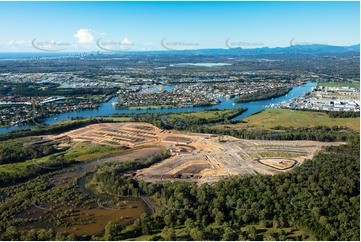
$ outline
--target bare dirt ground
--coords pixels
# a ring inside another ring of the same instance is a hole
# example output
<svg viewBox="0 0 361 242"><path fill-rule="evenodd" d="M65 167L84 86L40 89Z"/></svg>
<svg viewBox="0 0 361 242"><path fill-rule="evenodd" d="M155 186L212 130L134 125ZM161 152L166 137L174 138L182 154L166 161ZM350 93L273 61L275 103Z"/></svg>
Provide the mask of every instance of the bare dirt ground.
<svg viewBox="0 0 361 242"><path fill-rule="evenodd" d="M50 138L55 139L68 137L74 141L90 141L94 143L107 145L135 147L144 145L161 146L166 147L171 153L171 157L148 168L137 171L135 178L152 182L175 181L187 181L201 183L211 183L223 177L234 175L275 174L289 170L302 163L305 159L309 159L324 146L343 144L338 142L294 141L279 141L245 140L232 137L193 133L182 133L175 131L162 130L148 123L105 123L91 125L55 136ZM124 154L118 159L130 159L140 155L136 153ZM144 154L153 153L157 150L148 148ZM117 156L112 158L116 162Z"/></svg>
<svg viewBox="0 0 361 242"><path fill-rule="evenodd" d="M151 144L159 142L159 135L161 130L149 124L145 123L104 123L98 124L89 125L85 127L66 132L60 135L54 136L51 138L58 139L64 137L70 137L74 141L90 141L93 143L108 145L121 146L133 147L147 144Z"/></svg>

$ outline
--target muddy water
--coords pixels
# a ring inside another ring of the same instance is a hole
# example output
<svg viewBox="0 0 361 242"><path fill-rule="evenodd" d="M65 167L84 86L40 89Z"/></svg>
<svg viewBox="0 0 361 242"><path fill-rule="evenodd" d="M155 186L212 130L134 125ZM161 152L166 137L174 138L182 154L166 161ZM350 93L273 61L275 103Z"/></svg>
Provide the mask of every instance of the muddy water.
<svg viewBox="0 0 361 242"><path fill-rule="evenodd" d="M87 162L80 162L74 166L74 167L63 173L54 176L48 181L56 187L65 185L70 183L76 179L80 177L86 173L91 173L96 171L97 166L103 165L107 163L115 163L129 161L134 161L138 159L143 159L160 153L162 151L159 148L151 147L135 150L117 155L106 157L99 159L92 160Z"/></svg>
<svg viewBox="0 0 361 242"><path fill-rule="evenodd" d="M145 211L144 205L140 199L133 199L129 200L125 200L124 206L120 206L115 204L104 201L97 204L98 206L97 208L87 209L81 209L73 216L65 219L73 224L69 227L57 227L55 230L59 232L63 232L70 233L77 235L94 235L101 234L108 222L110 221L113 223L118 223L124 226L130 224L137 218L147 211Z"/></svg>
<svg viewBox="0 0 361 242"><path fill-rule="evenodd" d="M55 217L66 210L73 209L77 212L62 220L72 225L67 227L61 226L57 226L51 222L45 221L41 221L30 224L24 227L26 229L52 228L58 232L64 232L77 235L100 235L109 221L113 223L118 223L124 226L133 223L135 219L139 217L144 213L148 213L151 211L142 199L133 197L119 197L115 195L102 195L94 194L93 191L85 187L86 179L92 173L96 171L96 167L103 164L97 159L87 162L77 163L74 167L66 169L63 173L55 175L48 180L55 187L64 187L70 184L77 179L79 191L99 200L90 204L85 208L75 208L70 206L62 207L53 206L47 202L36 207L37 203L19 216L23 218L37 219L51 213L51 217ZM160 149L149 149L139 153L143 155L150 155L147 153L157 153ZM129 153L122 155L124 156L130 155ZM111 158L116 159L117 155ZM119 158L125 158L119 155ZM83 175L88 174L87 177Z"/></svg>
<svg viewBox="0 0 361 242"><path fill-rule="evenodd" d="M135 219L139 217L144 213L148 212L142 200L137 198L119 198L118 201L113 200L109 201L103 199L95 203L90 204L88 208L82 208L78 209L71 207L59 207L48 204L36 207L35 205L20 215L21 218L36 219L40 217L49 216L53 217L53 218L67 210L72 209L76 211L69 217L58 219L63 223L68 223L72 226L56 226L52 222L44 221L37 221L22 227L26 230L33 229L47 228L45 229L53 228L55 231L78 235L100 235L109 221L120 224L123 226L133 223ZM48 210L51 206L53 210Z"/></svg>

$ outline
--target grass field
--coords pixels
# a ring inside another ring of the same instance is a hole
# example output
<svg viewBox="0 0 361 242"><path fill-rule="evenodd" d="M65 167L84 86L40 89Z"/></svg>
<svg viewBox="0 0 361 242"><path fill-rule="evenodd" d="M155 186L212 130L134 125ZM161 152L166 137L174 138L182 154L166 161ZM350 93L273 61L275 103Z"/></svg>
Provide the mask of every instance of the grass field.
<svg viewBox="0 0 361 242"><path fill-rule="evenodd" d="M345 126L357 132L360 132L360 117L354 118L330 118L328 114L320 112L304 111L293 110L285 109L267 109L261 112L243 119L245 123L241 123L233 125L227 125L236 128L246 128L265 129L272 130L275 126L292 127L298 128L299 127L311 127L315 126L322 125L330 127L335 126Z"/></svg>
<svg viewBox="0 0 361 242"><path fill-rule="evenodd" d="M66 160L85 161L95 159L109 155L114 154L118 154L129 150L122 147L118 147L99 145L93 144L89 142L79 142L81 143L77 143L72 147L65 153L64 158Z"/></svg>
<svg viewBox="0 0 361 242"><path fill-rule="evenodd" d="M47 164L57 158L64 161L76 161L81 162L90 160L95 159L109 155L115 154L119 154L130 150L121 147L117 147L107 146L92 144L89 142L82 142L76 144L69 149L55 154L39 158L26 160L26 161L17 163L7 164L0 165L0 174L12 174L15 176L24 172L30 166L37 165L47 167Z"/></svg>
<svg viewBox="0 0 361 242"><path fill-rule="evenodd" d="M330 82L322 82L318 83L319 86L332 87L345 87L356 88L360 88L360 84L354 83L346 83Z"/></svg>

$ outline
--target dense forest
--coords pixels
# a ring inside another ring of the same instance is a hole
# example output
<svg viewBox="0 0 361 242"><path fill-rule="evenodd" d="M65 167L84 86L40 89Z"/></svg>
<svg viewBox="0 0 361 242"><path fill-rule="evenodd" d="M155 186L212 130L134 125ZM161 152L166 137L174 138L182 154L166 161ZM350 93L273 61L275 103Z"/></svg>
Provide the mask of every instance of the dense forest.
<svg viewBox="0 0 361 242"><path fill-rule="evenodd" d="M282 87L278 88L275 88L266 90L258 91L248 94L242 95L234 100L235 103L247 102L254 101L262 100L279 97L284 95L288 93L292 88Z"/></svg>
<svg viewBox="0 0 361 242"><path fill-rule="evenodd" d="M37 158L49 155L54 153L57 151L52 144L40 145L26 145L28 141L30 144L30 139L25 139L21 140L17 139L18 140L12 140L0 142L0 164L3 164L19 162L29 159Z"/></svg>

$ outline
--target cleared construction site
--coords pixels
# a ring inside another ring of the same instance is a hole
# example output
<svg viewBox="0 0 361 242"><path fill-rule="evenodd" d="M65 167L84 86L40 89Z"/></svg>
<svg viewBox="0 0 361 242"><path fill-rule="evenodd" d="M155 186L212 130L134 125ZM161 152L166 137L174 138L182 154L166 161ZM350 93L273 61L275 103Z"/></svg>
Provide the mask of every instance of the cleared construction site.
<svg viewBox="0 0 361 242"><path fill-rule="evenodd" d="M104 123L91 125L64 133L60 135L53 136L52 139L70 138L73 142L90 142L104 145L134 147L140 147L135 152L142 152L143 146L145 150L153 146L163 146L170 151L171 157L148 168L136 171L134 178L151 182L180 181L195 182L199 184L216 182L221 178L236 175L275 174L288 171L301 164L305 159L309 159L324 146L339 145L343 143L336 143L309 141L282 141L248 140L239 139L229 136L222 136L194 133L184 133L160 129L148 123Z"/></svg>

